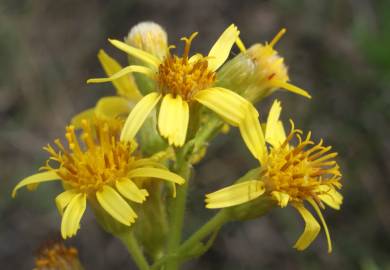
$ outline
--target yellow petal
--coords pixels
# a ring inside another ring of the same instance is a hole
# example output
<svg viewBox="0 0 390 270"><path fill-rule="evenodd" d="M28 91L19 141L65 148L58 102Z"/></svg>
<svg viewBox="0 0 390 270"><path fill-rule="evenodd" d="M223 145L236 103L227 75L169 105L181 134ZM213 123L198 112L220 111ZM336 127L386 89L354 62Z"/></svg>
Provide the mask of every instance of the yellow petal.
<svg viewBox="0 0 390 270"><path fill-rule="evenodd" d="M148 192L144 189L140 189L134 182L129 179L125 178L121 178L123 179L117 181L116 183L116 187L122 196L132 201L139 203L143 203L148 195Z"/></svg>
<svg viewBox="0 0 390 270"><path fill-rule="evenodd" d="M80 226L80 221L84 212L85 212L86 206L86 195L82 193L77 194L79 195L74 196L66 208L62 219L61 226L61 234L64 240L65 238L71 237L75 235Z"/></svg>
<svg viewBox="0 0 390 270"><path fill-rule="evenodd" d="M282 122L279 119L281 111L281 103L277 100L275 100L270 110L267 120L265 135L265 140L269 143L275 148L278 148L286 139L286 135L283 126Z"/></svg>
<svg viewBox="0 0 390 270"><path fill-rule="evenodd" d="M72 118L71 123L76 129L78 129L82 127L82 120L91 120L95 115L95 108L92 108L85 110L78 114Z"/></svg>
<svg viewBox="0 0 390 270"><path fill-rule="evenodd" d="M219 38L215 43L211 49L208 55L209 57L208 61L209 69L213 71L217 70L227 59L230 53L232 47L236 41L239 36L239 31L236 26L232 24L223 32Z"/></svg>
<svg viewBox="0 0 390 270"><path fill-rule="evenodd" d="M159 65L161 62L158 58L151 54L147 52L140 49L138 49L125 43L118 40L110 39L109 38L109 42L114 46L130 55L143 61L149 64L157 70Z"/></svg>
<svg viewBox="0 0 390 270"><path fill-rule="evenodd" d="M130 171L128 175L129 178L144 177L149 178L156 178L161 179L175 183L180 185L184 184L185 180L180 176L176 174L164 169L154 168L150 168L144 167L146 168L137 168L133 170Z"/></svg>
<svg viewBox="0 0 390 270"><path fill-rule="evenodd" d="M252 106L251 103L239 95L227 89L219 87L215 87L199 91L193 98L218 114L230 124L237 127L244 117L248 107Z"/></svg>
<svg viewBox="0 0 390 270"><path fill-rule="evenodd" d="M258 160L263 164L264 162L267 151L264 137L258 117L258 113L255 108L251 105L248 109L244 120L239 125L241 135L245 143L252 154Z"/></svg>
<svg viewBox="0 0 390 270"><path fill-rule="evenodd" d="M186 101L182 100L181 96L177 95L175 99L171 94L167 94L163 98L159 112L158 125L160 133L163 137L167 138L170 145L174 145L180 147L184 144L187 132L189 117L189 109L188 105Z"/></svg>
<svg viewBox="0 0 390 270"><path fill-rule="evenodd" d="M64 210L69 204L74 197L80 193L75 190L67 190L58 195L55 199L55 203L60 214L62 216L64 212Z"/></svg>
<svg viewBox="0 0 390 270"><path fill-rule="evenodd" d="M160 94L154 92L147 95L140 100L133 109L130 113L125 123L120 137L121 141L132 141L144 122L159 100L160 100L161 96Z"/></svg>
<svg viewBox="0 0 390 270"><path fill-rule="evenodd" d="M118 95L123 96L131 100L139 100L142 96L140 93L135 81L132 75L124 76L115 80L112 82L117 91ZM104 50L100 50L98 54L98 58L107 76L111 76L116 73L122 70L122 66L114 59L107 54Z"/></svg>
<svg viewBox="0 0 390 270"><path fill-rule="evenodd" d="M290 196L287 193L275 191L272 191L271 194L275 200L277 200L279 206L283 208L287 206L289 201Z"/></svg>
<svg viewBox="0 0 390 270"><path fill-rule="evenodd" d="M303 205L304 204L294 204L293 206L296 208L302 217L305 223L305 227L304 231L295 244L294 247L295 248L300 251L305 249L314 241L318 234L320 230L320 226L313 216L312 215Z"/></svg>
<svg viewBox="0 0 390 270"><path fill-rule="evenodd" d="M95 78L89 79L88 78L87 83L98 83L111 82L131 73L141 73L151 78L155 78L155 71L154 71L147 67L135 65L131 65L126 67L114 74L107 78Z"/></svg>
<svg viewBox="0 0 390 270"><path fill-rule="evenodd" d="M119 116L127 116L131 109L131 103L125 98L117 96L112 96L108 97L104 97L99 100L95 108L95 115L100 118L107 119L117 118Z"/></svg>
<svg viewBox="0 0 390 270"><path fill-rule="evenodd" d="M133 210L125 200L111 187L106 185L102 189L101 191L96 192L96 197L99 203L102 207L105 210L114 218L119 222L125 225L129 226L134 222L137 217L136 213Z"/></svg>
<svg viewBox="0 0 390 270"><path fill-rule="evenodd" d="M53 171L48 171L46 172L38 173L25 178L16 185L12 192L12 197L15 197L16 195L17 190L21 188L22 187L37 184L44 182L59 180L60 180L59 176Z"/></svg>
<svg viewBox="0 0 390 270"><path fill-rule="evenodd" d="M316 202L312 199L308 199L308 201L313 207L320 219L325 232L326 238L327 238L328 248L328 253L331 253L332 251L332 244L329 231L326 223L321 211Z"/></svg>
<svg viewBox="0 0 390 270"><path fill-rule="evenodd" d="M262 195L265 191L264 183L261 181L255 180L246 181L241 183L235 184L212 193L206 195L206 199L205 200L207 208L221 208L228 207L244 203L252 200L257 198Z"/></svg>
<svg viewBox="0 0 390 270"><path fill-rule="evenodd" d="M280 88L282 88L291 92L305 97L311 99L311 96L308 92L303 89L289 83L281 81L275 79L274 78L273 83Z"/></svg>
<svg viewBox="0 0 390 270"><path fill-rule="evenodd" d="M343 196L334 188L327 185L322 185L315 191L319 193L318 198L329 206L334 209L339 210L341 205L343 201Z"/></svg>

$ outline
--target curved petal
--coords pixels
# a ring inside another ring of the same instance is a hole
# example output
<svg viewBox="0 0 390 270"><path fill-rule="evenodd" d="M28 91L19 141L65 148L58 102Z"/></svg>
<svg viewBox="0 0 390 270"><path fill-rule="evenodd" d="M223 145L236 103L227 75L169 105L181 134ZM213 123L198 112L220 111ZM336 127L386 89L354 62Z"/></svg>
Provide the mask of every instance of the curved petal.
<svg viewBox="0 0 390 270"><path fill-rule="evenodd" d="M343 200L343 197L335 188L327 186L328 185L319 186L321 187L321 194L318 195L318 198L326 204L332 208L336 210L339 210ZM318 192L317 189L316 192Z"/></svg>
<svg viewBox="0 0 390 270"><path fill-rule="evenodd" d="M236 26L232 24L223 32L219 38L215 43L211 49L208 55L209 57L208 61L209 69L213 71L217 70L227 59L230 53L232 47L236 41L239 36L239 31Z"/></svg>
<svg viewBox="0 0 390 270"><path fill-rule="evenodd" d="M158 125L160 133L163 137L167 138L170 145L174 145L180 147L184 144L187 132L189 119L189 108L187 102L182 99L180 95L178 95L174 99L170 93L164 96L162 101L159 113L158 121Z"/></svg>
<svg viewBox="0 0 390 270"><path fill-rule="evenodd" d="M271 144L274 148L278 148L286 139L286 135L281 121L279 121L280 114L282 109L281 104L278 100L275 100L269 112L266 125L265 138L266 141Z"/></svg>
<svg viewBox="0 0 390 270"><path fill-rule="evenodd" d="M262 195L265 191L265 187L263 181L253 180L247 181L232 185L212 193L206 195L206 199L205 200L207 208L221 208L233 206L248 202L257 198Z"/></svg>
<svg viewBox="0 0 390 270"><path fill-rule="evenodd" d="M332 251L332 244L329 231L326 223L321 211L316 202L312 199L308 199L308 201L313 207L320 219L325 232L326 238L327 238L328 248L328 253L331 253Z"/></svg>
<svg viewBox="0 0 390 270"><path fill-rule="evenodd" d="M122 69L116 73L107 78L95 78L89 79L88 78L87 83L98 83L111 82L118 79L123 77L124 76L134 72L141 73L151 78L155 78L155 71L154 71L147 67L135 65L131 65Z"/></svg>
<svg viewBox="0 0 390 270"><path fill-rule="evenodd" d="M148 194L147 190L138 188L138 187L134 182L129 179L125 178L121 178L123 179L117 181L116 183L116 187L120 194L124 197L132 201L139 203L143 203L148 195Z"/></svg>
<svg viewBox="0 0 390 270"><path fill-rule="evenodd" d="M181 185L182 184L184 184L185 180L180 176L176 174L164 169L154 168L145 167L143 168L137 168L129 172L128 177L131 178L141 177L154 178L162 179L168 181Z"/></svg>
<svg viewBox="0 0 390 270"><path fill-rule="evenodd" d="M305 226L304 231L299 238L293 247L300 251L305 249L314 241L318 234L320 230L320 226L316 220L313 216L303 205L304 204L293 204L294 208L295 207L302 217L305 223Z"/></svg>
<svg viewBox="0 0 390 270"><path fill-rule="evenodd" d="M60 180L59 176L53 171L48 171L46 172L38 173L25 178L16 185L12 192L12 197L15 197L16 195L17 190L21 188L21 187L38 184L44 182L59 180Z"/></svg>
<svg viewBox="0 0 390 270"><path fill-rule="evenodd" d="M55 203L60 214L62 216L64 212L64 210L69 204L74 197L80 193L75 190L67 190L58 195L55 199Z"/></svg>
<svg viewBox="0 0 390 270"><path fill-rule="evenodd" d="M310 99L312 98L310 94L305 90L289 83L281 81L274 79L272 81L274 85L275 85L280 88L282 88L291 92L305 97Z"/></svg>
<svg viewBox="0 0 390 270"><path fill-rule="evenodd" d="M92 119L95 115L95 108L91 108L86 110L85 110L75 116L71 119L71 124L77 129L81 128L82 126L81 122L83 121L81 120L88 120Z"/></svg>
<svg viewBox="0 0 390 270"><path fill-rule="evenodd" d="M74 196L66 208L62 219L61 226L61 234L64 240L65 239L71 237L75 235L80 226L80 221L84 212L85 212L86 206L86 194L82 193L77 194L79 195Z"/></svg>
<svg viewBox="0 0 390 270"><path fill-rule="evenodd" d="M130 102L125 98L117 96L111 96L107 97L104 97L99 100L95 108L95 115L98 117L105 119L109 119L116 118L119 116L123 115L127 115L130 111Z"/></svg>
<svg viewBox="0 0 390 270"><path fill-rule="evenodd" d="M96 196L99 203L102 207L105 210L115 219L119 222L125 225L129 226L135 222L135 218L138 218L136 214L126 201L110 186L103 186L101 191L96 192Z"/></svg>
<svg viewBox="0 0 390 270"><path fill-rule="evenodd" d="M271 194L273 198L277 201L279 206L283 208L287 206L289 201L290 197L287 193L276 191L272 191Z"/></svg>
<svg viewBox="0 0 390 270"><path fill-rule="evenodd" d="M113 39L108 39L111 44L117 48L136 58L137 58L151 65L157 70L159 65L161 62L158 58L151 54L147 52L129 45L121 41Z"/></svg>
<svg viewBox="0 0 390 270"><path fill-rule="evenodd" d="M230 124L236 126L244 119L247 107L252 106L251 103L239 95L227 89L220 87L215 87L202 90L195 94L194 99L218 114Z"/></svg>
<svg viewBox="0 0 390 270"><path fill-rule="evenodd" d="M261 164L264 164L265 157L267 152L264 136L258 117L258 113L255 108L251 105L247 110L245 119L241 122L239 126L241 135L245 143L252 154L255 158L259 160Z"/></svg>
<svg viewBox="0 0 390 270"><path fill-rule="evenodd" d="M130 113L125 123L121 133L120 140L123 141L132 141L140 128L150 113L156 105L159 100L160 100L161 96L159 93L150 93L141 99L136 105Z"/></svg>
<svg viewBox="0 0 390 270"><path fill-rule="evenodd" d="M123 96L131 100L139 100L142 96L140 93L135 81L131 74L128 76L124 76L115 80L112 82L117 91L118 95ZM108 55L104 50L100 50L98 54L98 58L107 76L111 76L116 73L122 70L122 66L113 58Z"/></svg>

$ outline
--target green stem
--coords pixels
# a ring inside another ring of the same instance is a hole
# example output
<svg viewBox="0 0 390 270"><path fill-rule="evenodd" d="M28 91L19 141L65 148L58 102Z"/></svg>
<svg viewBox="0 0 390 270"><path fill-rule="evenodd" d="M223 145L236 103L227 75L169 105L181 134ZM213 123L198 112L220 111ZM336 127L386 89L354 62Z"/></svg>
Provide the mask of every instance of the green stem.
<svg viewBox="0 0 390 270"><path fill-rule="evenodd" d="M150 270L149 264L144 256L142 251L136 239L132 233L127 232L118 236L127 248L135 263L139 269L140 270Z"/></svg>
<svg viewBox="0 0 390 270"><path fill-rule="evenodd" d="M185 258L192 257L188 253L193 250L197 249L198 245L208 236L220 229L222 225L229 221L230 221L230 217L229 213L225 210L221 210L213 217L199 229L176 250L172 253L169 253L165 256L159 260L154 263L150 270L158 270L163 265L168 262L176 261L176 264L178 267L179 263L177 263ZM206 250L202 250L203 254L208 248Z"/></svg>
<svg viewBox="0 0 390 270"><path fill-rule="evenodd" d="M177 166L175 171L187 181L185 183L177 188L177 193L176 197L173 202L172 208L173 208L170 220L170 232L168 241L167 246L167 254L172 254L176 251L180 244L182 236L183 227L186 205L190 174L190 164L186 157L184 153L179 152L177 155ZM176 270L179 266L179 262L172 260L167 266L167 270Z"/></svg>
<svg viewBox="0 0 390 270"><path fill-rule="evenodd" d="M193 234L182 244L178 250L178 253L181 254L185 253L191 250L197 245L202 242L205 238L221 228L221 226L228 222L231 218L227 210L221 210Z"/></svg>

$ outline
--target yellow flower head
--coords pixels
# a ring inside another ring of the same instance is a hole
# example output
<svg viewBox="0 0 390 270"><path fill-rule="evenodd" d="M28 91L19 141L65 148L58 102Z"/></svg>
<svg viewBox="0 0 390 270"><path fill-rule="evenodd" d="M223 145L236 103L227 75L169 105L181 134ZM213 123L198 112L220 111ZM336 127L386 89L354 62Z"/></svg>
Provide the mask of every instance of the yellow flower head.
<svg viewBox="0 0 390 270"><path fill-rule="evenodd" d="M136 72L141 73L155 81L157 89L140 100L131 112L126 122L121 135L121 140L128 141L132 140L150 112L159 104L158 127L160 134L168 140L169 144L180 147L185 143L190 119L190 109L193 103L198 102L217 113L229 124L240 127L241 122L246 119L258 125L257 121L258 113L250 102L229 89L213 86L217 79L216 70L224 64L228 57L233 44L238 41L239 31L235 25L230 25L222 34L213 46L206 57L199 54L190 55L190 46L197 33L195 33L188 38L182 38L185 44L183 56L172 55L169 51L165 58L161 59L145 51L116 40L109 40L114 46L134 57L143 61L146 66L130 65L108 78L92 79L88 80L89 83L95 83L113 81L129 73ZM251 135L243 134L245 140ZM258 153L251 152L257 157Z"/></svg>
<svg viewBox="0 0 390 270"><path fill-rule="evenodd" d="M311 98L310 94L305 90L294 85L289 82L288 70L281 55L274 48L277 43L286 32L286 29L282 29L273 39L270 43L261 44L257 43L246 49L242 42L240 48L242 52L230 61L226 63L220 72L221 79L226 86L236 88L239 93L246 98L254 103L269 95L278 89L285 89L296 94Z"/></svg>
<svg viewBox="0 0 390 270"><path fill-rule="evenodd" d="M68 149L59 140L55 141L58 151L49 145L44 148L51 156L43 168L44 172L33 175L22 180L13 190L13 197L18 189L24 186L31 188L42 182L61 180L65 189L55 200L58 210L62 216L61 231L63 238L71 237L76 234L82 216L86 208L87 199L97 201L100 206L117 221L129 227L138 217L128 202L143 203L148 195L148 191L137 186L135 179L144 178L154 178L166 180L178 184L184 184L184 178L170 172L160 164L150 159L144 159L133 154L136 147L135 142L127 142L119 141L119 136L122 125L119 121L112 121L108 122L100 120L89 122L85 120L82 123L82 131L80 136L76 136L74 126L67 126L65 136L68 142Z"/></svg>
<svg viewBox="0 0 390 270"><path fill-rule="evenodd" d="M295 129L292 121L292 129L286 138L282 123L279 119L281 108L279 101L275 101L270 111L266 126L265 139L271 146L267 150L265 144L260 147L265 147L263 157L259 160L261 165L259 175L253 180L238 183L210 194L206 195L206 203L208 208L218 208L227 207L244 203L262 196L269 196L281 207L286 207L289 203L299 211L306 223L305 230L294 246L299 250L304 250L316 237L320 229L319 224L304 206L304 201L309 202L317 213L323 225L328 241L329 253L332 249L328 230L320 209L325 208L325 204L335 209L339 209L342 202L342 195L336 190L341 188L341 175L338 164L334 159L338 153L330 152L331 148L323 146L323 142L316 144L312 141L310 132L303 140L300 130ZM293 139L297 140L296 146L290 144Z"/></svg>
<svg viewBox="0 0 390 270"><path fill-rule="evenodd" d="M76 248L72 247L66 247L63 243L56 242L47 244L39 250L39 252L35 259L35 268L32 270L66 270L70 269L75 270L81 270L83 269L80 263L78 256L78 252Z"/></svg>

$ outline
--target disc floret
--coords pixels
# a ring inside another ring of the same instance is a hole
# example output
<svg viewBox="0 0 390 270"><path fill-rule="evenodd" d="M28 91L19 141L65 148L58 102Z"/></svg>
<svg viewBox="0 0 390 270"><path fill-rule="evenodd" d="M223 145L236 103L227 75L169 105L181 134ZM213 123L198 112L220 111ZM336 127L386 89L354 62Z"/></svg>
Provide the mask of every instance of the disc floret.
<svg viewBox="0 0 390 270"><path fill-rule="evenodd" d="M191 101L194 95L200 90L210 87L214 82L216 78L216 73L208 68L208 63L207 59L199 54L192 58L189 58L189 54L192 41L197 35L197 33L193 33L189 38L182 38L185 44L183 55L180 57L169 53L159 67L158 70L157 80L159 89L163 94L171 94L175 97L179 94L185 101Z"/></svg>

